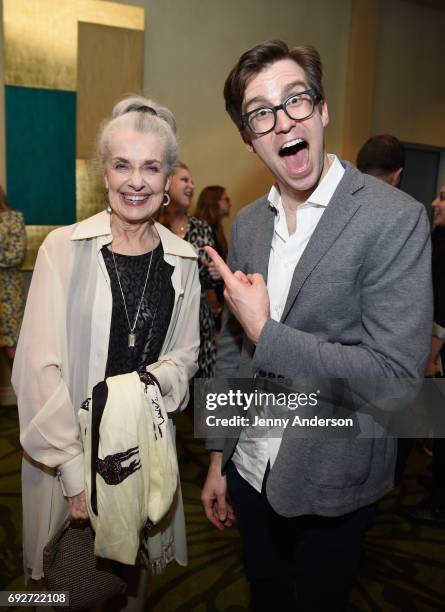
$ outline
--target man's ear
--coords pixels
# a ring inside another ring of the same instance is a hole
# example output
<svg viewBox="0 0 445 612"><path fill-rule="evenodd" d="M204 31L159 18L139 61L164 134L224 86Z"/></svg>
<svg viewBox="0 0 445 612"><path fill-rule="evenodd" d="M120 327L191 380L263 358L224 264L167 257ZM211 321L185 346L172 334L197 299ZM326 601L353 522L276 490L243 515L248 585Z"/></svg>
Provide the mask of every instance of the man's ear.
<svg viewBox="0 0 445 612"><path fill-rule="evenodd" d="M240 130L240 134L242 138L246 148L250 153L255 153L254 147L253 147L250 136L247 132L247 131L243 129L244 130Z"/></svg>
<svg viewBox="0 0 445 612"><path fill-rule="evenodd" d="M320 113L323 127L326 128L329 122L329 116L328 107L326 102L325 100L320 103Z"/></svg>
<svg viewBox="0 0 445 612"><path fill-rule="evenodd" d="M400 185L401 179L401 175L404 169L402 166L401 168L400 168L392 173L391 181L391 185L395 186L393 187L397 187Z"/></svg>

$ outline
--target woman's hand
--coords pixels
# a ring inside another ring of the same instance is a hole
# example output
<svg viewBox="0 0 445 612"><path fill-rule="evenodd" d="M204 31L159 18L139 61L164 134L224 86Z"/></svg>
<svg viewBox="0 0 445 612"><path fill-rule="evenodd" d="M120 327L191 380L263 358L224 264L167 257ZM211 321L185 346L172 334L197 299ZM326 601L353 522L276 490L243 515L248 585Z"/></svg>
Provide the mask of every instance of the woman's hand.
<svg viewBox="0 0 445 612"><path fill-rule="evenodd" d="M79 520L88 520L89 517L86 504L85 491L84 491L72 497L68 497L69 515L70 520L74 521Z"/></svg>
<svg viewBox="0 0 445 612"><path fill-rule="evenodd" d="M221 275L214 262L210 261L210 262L203 258L200 261L208 270L210 276L212 280L216 280L217 281L222 279Z"/></svg>
<svg viewBox="0 0 445 612"><path fill-rule="evenodd" d="M222 311L222 307L218 300L218 298L215 290L213 289L209 289L208 291L207 289L207 294L210 305L212 312L212 313L215 318L220 315Z"/></svg>

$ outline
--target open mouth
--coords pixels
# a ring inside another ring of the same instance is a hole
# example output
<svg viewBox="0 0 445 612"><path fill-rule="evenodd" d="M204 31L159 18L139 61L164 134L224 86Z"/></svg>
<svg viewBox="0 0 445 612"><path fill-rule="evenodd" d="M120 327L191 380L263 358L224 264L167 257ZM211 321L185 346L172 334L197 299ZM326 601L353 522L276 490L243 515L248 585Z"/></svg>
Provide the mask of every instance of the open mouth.
<svg viewBox="0 0 445 612"><path fill-rule="evenodd" d="M301 138L297 138L286 143L280 148L279 155L283 160L289 172L293 174L299 174L305 170L309 161L309 147L308 142Z"/></svg>
<svg viewBox="0 0 445 612"><path fill-rule="evenodd" d="M300 138L298 138L284 144L279 151L279 155L282 157L295 155L300 151L308 147L308 145L306 141Z"/></svg>

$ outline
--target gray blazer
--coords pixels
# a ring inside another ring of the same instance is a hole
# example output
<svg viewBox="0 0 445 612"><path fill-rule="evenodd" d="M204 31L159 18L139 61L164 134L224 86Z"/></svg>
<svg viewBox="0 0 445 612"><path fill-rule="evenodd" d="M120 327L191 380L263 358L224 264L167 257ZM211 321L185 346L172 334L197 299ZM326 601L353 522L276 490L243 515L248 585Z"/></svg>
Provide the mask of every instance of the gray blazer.
<svg viewBox="0 0 445 612"><path fill-rule="evenodd" d="M342 162L346 171L296 267L281 322L268 319L255 350L232 315L226 318L218 343L216 376L250 378L257 374L271 378L277 377L363 378L414 378L423 376L428 356L432 325L430 227L424 206L406 194L372 177L361 173L347 162ZM312 514L336 517L378 500L392 487L395 458L395 441L391 439L336 439L332 440L294 439L286 431L267 483L267 497L276 511L285 516ZM274 226L274 213L265 196L240 211L233 225L229 261L230 268L248 273L259 272L267 279L269 255ZM223 467L233 453L237 439L207 440L207 447L223 451Z"/></svg>

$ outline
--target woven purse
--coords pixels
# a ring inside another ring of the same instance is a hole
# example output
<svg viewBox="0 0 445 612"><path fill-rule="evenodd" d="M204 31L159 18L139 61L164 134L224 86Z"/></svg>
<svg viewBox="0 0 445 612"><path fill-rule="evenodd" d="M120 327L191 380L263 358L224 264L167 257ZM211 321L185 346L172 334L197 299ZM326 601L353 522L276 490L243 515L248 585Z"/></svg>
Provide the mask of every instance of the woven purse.
<svg viewBox="0 0 445 612"><path fill-rule="evenodd" d="M43 565L45 581L49 591L69 591L69 606L57 609L64 610L82 610L98 606L118 594L123 593L126 589L126 583L109 569L110 563L94 556L94 533L89 523L76 525L67 520L61 528L46 545L43 552Z"/></svg>

